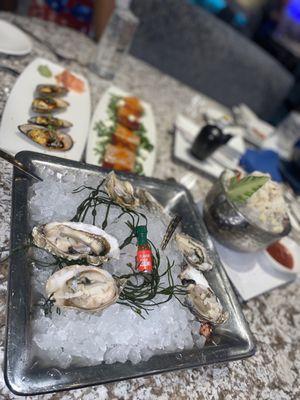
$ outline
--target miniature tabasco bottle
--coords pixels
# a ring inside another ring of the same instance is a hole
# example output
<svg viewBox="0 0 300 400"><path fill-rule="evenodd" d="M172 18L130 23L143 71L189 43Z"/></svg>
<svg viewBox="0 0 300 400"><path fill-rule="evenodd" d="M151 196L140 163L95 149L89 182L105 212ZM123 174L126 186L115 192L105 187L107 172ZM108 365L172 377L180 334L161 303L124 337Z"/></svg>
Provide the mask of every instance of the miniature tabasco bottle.
<svg viewBox="0 0 300 400"><path fill-rule="evenodd" d="M150 273L152 272L153 268L152 252L147 240L147 227L145 226L138 226L136 229L137 242L138 248L136 258L136 268L139 272Z"/></svg>

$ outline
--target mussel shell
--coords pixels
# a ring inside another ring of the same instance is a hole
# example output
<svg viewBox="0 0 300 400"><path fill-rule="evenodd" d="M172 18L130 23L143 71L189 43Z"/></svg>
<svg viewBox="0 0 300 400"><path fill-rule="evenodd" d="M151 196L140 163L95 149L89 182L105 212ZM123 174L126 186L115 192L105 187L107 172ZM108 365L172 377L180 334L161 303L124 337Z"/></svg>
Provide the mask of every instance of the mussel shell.
<svg viewBox="0 0 300 400"><path fill-rule="evenodd" d="M68 89L63 86L61 86L53 84L41 84L37 86L36 90L38 95L42 96L46 96L57 97L66 95L68 93Z"/></svg>
<svg viewBox="0 0 300 400"><path fill-rule="evenodd" d="M69 128L73 126L74 125L70 122L66 120L49 116L45 116L41 115L41 116L32 117L27 121L31 124L34 124L42 126L48 127L49 125L56 128L61 128L61 129L65 128Z"/></svg>
<svg viewBox="0 0 300 400"><path fill-rule="evenodd" d="M46 97L38 97L33 100L32 105L32 110L38 113L48 113L62 111L66 109L68 107L69 103L66 101L58 98Z"/></svg>
<svg viewBox="0 0 300 400"><path fill-rule="evenodd" d="M44 127L32 124L25 124L18 126L18 129L30 139L41 146L45 147L49 150L60 151L66 151L70 149L73 145L73 141L70 135L61 132L56 130L50 130Z"/></svg>

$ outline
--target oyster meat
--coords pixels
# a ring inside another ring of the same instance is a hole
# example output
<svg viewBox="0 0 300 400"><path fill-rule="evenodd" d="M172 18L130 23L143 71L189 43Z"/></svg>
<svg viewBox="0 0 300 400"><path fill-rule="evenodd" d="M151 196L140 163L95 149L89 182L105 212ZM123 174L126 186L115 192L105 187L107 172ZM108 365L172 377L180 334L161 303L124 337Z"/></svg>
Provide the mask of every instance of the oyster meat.
<svg viewBox="0 0 300 400"><path fill-rule="evenodd" d="M212 269L212 264L210 263L206 254L206 251L202 243L186 234L183 233L179 233L175 236L178 247L184 256L187 262L197 269L201 271L207 271Z"/></svg>
<svg viewBox="0 0 300 400"><path fill-rule="evenodd" d="M58 98L46 97L37 97L39 98L35 98L32 102L32 110L38 113L49 113L53 112L62 111L66 109L68 107L69 103L63 100Z"/></svg>
<svg viewBox="0 0 300 400"><path fill-rule="evenodd" d="M189 265L181 273L179 277L184 285L187 285L187 291L186 302L191 311L200 322L210 322L211 324L218 325L227 321L228 317L228 313L224 311L222 306L219 300L212 290L203 274L198 270Z"/></svg>
<svg viewBox="0 0 300 400"><path fill-rule="evenodd" d="M44 127L32 124L25 124L18 126L18 129L30 139L36 143L50 150L65 151L69 150L73 145L73 141L70 135L54 130Z"/></svg>
<svg viewBox="0 0 300 400"><path fill-rule="evenodd" d="M107 193L111 199L121 206L129 209L133 209L137 208L140 204L139 199L135 196L135 192L133 186L129 181L123 180L118 179L115 173L112 170L107 176L105 180L105 188Z"/></svg>
<svg viewBox="0 0 300 400"><path fill-rule="evenodd" d="M42 248L59 257L70 260L85 260L92 265L99 265L107 261L111 258L119 259L120 253L119 247L117 239L96 226L82 223L68 222L52 222L47 224L34 227L32 233L34 244L39 247Z"/></svg>
<svg viewBox="0 0 300 400"><path fill-rule="evenodd" d="M68 89L63 86L61 86L53 84L41 84L37 86L36 90L38 95L43 96L50 96L57 97L66 95L68 93Z"/></svg>
<svg viewBox="0 0 300 400"><path fill-rule="evenodd" d="M107 271L94 267L90 266L72 265L64 268L54 273L48 280L46 284L46 290L47 296L54 300L57 307L70 308L74 308L87 311L99 311L108 307L117 301L122 288L117 283L115 279Z"/></svg>
<svg viewBox="0 0 300 400"><path fill-rule="evenodd" d="M49 125L55 128L69 128L73 126L74 125L70 122L66 120L57 118L50 116L45 116L41 115L41 116L32 117L27 121L31 124L34 124L43 126L48 127Z"/></svg>

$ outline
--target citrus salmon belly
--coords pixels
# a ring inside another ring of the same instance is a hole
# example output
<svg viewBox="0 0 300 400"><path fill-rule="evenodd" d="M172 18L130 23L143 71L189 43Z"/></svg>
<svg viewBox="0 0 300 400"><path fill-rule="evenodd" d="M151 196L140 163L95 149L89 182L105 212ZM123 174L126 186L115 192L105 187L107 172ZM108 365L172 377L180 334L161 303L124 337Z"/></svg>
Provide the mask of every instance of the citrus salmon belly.
<svg viewBox="0 0 300 400"><path fill-rule="evenodd" d="M136 154L128 149L122 146L118 146L110 144L109 143L106 147L104 158L103 167L110 168L121 171L133 172L134 170L136 158Z"/></svg>
<svg viewBox="0 0 300 400"><path fill-rule="evenodd" d="M134 152L136 152L141 140L139 136L130 130L123 126L118 124L114 133L112 139L113 144L123 146Z"/></svg>

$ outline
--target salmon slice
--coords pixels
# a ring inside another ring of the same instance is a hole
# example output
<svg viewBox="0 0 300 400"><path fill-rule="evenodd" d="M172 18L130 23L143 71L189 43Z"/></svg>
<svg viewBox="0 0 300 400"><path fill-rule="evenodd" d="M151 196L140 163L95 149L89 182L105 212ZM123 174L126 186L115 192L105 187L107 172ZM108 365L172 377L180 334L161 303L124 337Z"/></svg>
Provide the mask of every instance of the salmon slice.
<svg viewBox="0 0 300 400"><path fill-rule="evenodd" d="M133 172L135 167L136 155L135 153L122 146L117 146L109 143L106 147L103 164L102 163L103 167L110 168L121 171Z"/></svg>
<svg viewBox="0 0 300 400"><path fill-rule="evenodd" d="M112 138L112 141L114 145L118 145L123 146L134 152L136 152L141 140L139 136L130 130L123 126L119 124L118 124Z"/></svg>
<svg viewBox="0 0 300 400"><path fill-rule="evenodd" d="M79 78L74 75L69 71L68 70L64 70L63 72L59 74L55 77L58 83L62 85L66 88L74 91L78 93L81 93L85 91L85 86L83 81Z"/></svg>

